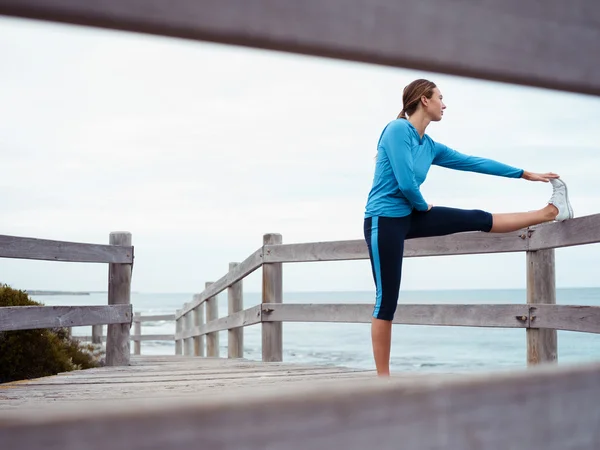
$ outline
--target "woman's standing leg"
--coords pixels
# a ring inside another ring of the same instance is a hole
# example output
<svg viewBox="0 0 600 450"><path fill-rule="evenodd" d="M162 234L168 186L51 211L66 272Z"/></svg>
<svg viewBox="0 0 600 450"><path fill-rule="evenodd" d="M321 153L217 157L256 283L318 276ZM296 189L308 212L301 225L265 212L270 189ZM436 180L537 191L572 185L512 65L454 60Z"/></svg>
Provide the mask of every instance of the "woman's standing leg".
<svg viewBox="0 0 600 450"><path fill-rule="evenodd" d="M401 278L404 247L404 239L410 227L411 218L408 216L399 218L375 217L365 219L364 233L369 252L374 281L376 286L376 299L371 326L371 334L373 353L377 372L379 376L389 376L389 367L391 343L392 322L397 305Z"/></svg>

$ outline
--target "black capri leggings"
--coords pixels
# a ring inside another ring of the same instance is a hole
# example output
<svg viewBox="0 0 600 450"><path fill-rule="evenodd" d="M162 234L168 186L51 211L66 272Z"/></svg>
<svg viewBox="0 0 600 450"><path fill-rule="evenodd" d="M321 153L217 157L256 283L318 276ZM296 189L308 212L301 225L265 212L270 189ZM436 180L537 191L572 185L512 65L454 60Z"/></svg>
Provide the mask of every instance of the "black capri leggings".
<svg viewBox="0 0 600 450"><path fill-rule="evenodd" d="M439 236L463 232L476 231L489 232L493 224L492 213L480 210L466 210L443 207L432 207L430 211L424 212L413 211L410 215L396 218L390 217L374 217L366 218L364 222L364 236L368 247L372 270L376 288L376 300L373 312L373 317L385 320L393 320L398 301L401 278L405 239Z"/></svg>

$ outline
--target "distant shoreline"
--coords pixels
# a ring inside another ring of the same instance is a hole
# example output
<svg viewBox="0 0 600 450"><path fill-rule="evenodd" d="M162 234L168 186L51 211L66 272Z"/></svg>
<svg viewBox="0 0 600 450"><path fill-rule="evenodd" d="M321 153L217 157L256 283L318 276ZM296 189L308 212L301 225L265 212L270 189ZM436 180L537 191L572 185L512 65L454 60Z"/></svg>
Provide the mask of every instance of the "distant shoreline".
<svg viewBox="0 0 600 450"><path fill-rule="evenodd" d="M32 295L74 295L78 296L83 295L89 295L92 293L88 292L66 291L55 291L33 290L24 290L27 294Z"/></svg>

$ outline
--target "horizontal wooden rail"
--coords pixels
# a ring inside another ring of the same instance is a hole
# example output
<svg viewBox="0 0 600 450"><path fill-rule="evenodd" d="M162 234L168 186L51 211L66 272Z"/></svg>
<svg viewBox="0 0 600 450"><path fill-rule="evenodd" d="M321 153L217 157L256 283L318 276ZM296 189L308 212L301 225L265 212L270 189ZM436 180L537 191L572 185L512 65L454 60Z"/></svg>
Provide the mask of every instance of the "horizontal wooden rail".
<svg viewBox="0 0 600 450"><path fill-rule="evenodd" d="M443 256L491 253L520 252L528 250L527 230L510 233L494 234L477 232L473 233L461 233L448 236L415 239L407 240L405 244L405 257ZM367 246L363 239L355 240L275 245L264 245L264 263L271 263L280 262L284 263L295 262L326 261L357 260L369 258Z"/></svg>
<svg viewBox="0 0 600 450"><path fill-rule="evenodd" d="M175 339L177 340L200 336L210 333L228 330L232 329L256 324L261 322L261 304L247 309L234 313L225 317L214 320L209 322L175 334Z"/></svg>
<svg viewBox="0 0 600 450"><path fill-rule="evenodd" d="M515 328L543 328L594 333L600 333L600 307L591 306L507 304L402 304L398 307L393 323L407 325ZM373 309L373 304L269 304L259 305L175 334L175 339L179 340L256 324L263 322L370 323Z"/></svg>
<svg viewBox="0 0 600 450"><path fill-rule="evenodd" d="M232 285L250 274L262 266L263 258L263 249L261 247L241 263L237 265L224 276L215 282L210 284L202 293L195 295L193 301L185 304L181 310L176 313L176 319L181 317L201 304L210 298L218 294Z"/></svg>
<svg viewBox="0 0 600 450"><path fill-rule="evenodd" d="M482 2L466 2L462 0L304 0L300 1L246 0L171 0L167 2L149 2L142 0L106 0L99 2L72 0L0 0L0 14L225 43L381 64L589 94L600 95L600 67L590 55L596 54L600 35L600 13L595 0L547 0L543 2L522 2L518 0L493 0ZM422 24L429 24L430 33L422 33Z"/></svg>
<svg viewBox="0 0 600 450"><path fill-rule="evenodd" d="M132 323L132 307L129 303L120 305L90 306L34 306L0 307L0 331L69 327L92 325Z"/></svg>
<svg viewBox="0 0 600 450"><path fill-rule="evenodd" d="M550 223L544 224L534 227L530 230L529 246L529 250L536 250L567 247L588 244L600 243L600 214L594 214L573 219L558 223Z"/></svg>
<svg viewBox="0 0 600 450"><path fill-rule="evenodd" d="M172 334L159 334L155 335L147 334L140 335L130 335L130 340L133 341L137 340L140 341L174 341L176 337ZM92 336L83 335L85 336L73 336L73 338L82 341L92 341ZM102 335L102 340L106 341L107 337Z"/></svg>
<svg viewBox="0 0 600 450"><path fill-rule="evenodd" d="M509 233L491 233L471 232L435 237L406 240L404 257L441 256L517 252L600 243L600 213L557 223L549 223ZM264 245L263 263L283 263L298 262L355 260L368 259L368 251L364 239L353 240L275 245Z"/></svg>
<svg viewBox="0 0 600 450"><path fill-rule="evenodd" d="M134 257L133 247L69 242L22 237L0 235L0 257L5 258L40 260L71 262L108 263L119 263L132 264Z"/></svg>
<svg viewBox="0 0 600 450"><path fill-rule="evenodd" d="M133 320L134 324L136 322L141 322L141 323L145 322L158 321L171 321L175 320L175 315L173 314L167 314L163 315L145 315L139 316L139 317L134 315Z"/></svg>
<svg viewBox="0 0 600 450"><path fill-rule="evenodd" d="M528 319L528 306L517 304L477 305L403 304L398 307L393 323L398 324L444 326L492 327L515 328L527 328ZM263 305L262 322L332 322L355 323L370 323L373 310L373 304L275 304Z"/></svg>
<svg viewBox="0 0 600 450"><path fill-rule="evenodd" d="M600 333L600 307L594 306L553 305L537 305L530 310L532 328L543 328L570 331L594 333Z"/></svg>
<svg viewBox="0 0 600 450"><path fill-rule="evenodd" d="M113 401L90 405L77 402L57 409L11 410L0 412L0 442L9 450L49 449L77 450L83 447L88 450L138 450L150 448L189 450L202 442L203 448L229 450L240 448L255 450L268 448L289 450L322 449L366 450L376 441L379 449L505 450L511 448L555 450L590 450L600 448L600 407L600 363L572 366L543 366L507 373L423 377L419 379L400 377L381 380L376 377L338 382L321 382L268 390L224 393L212 399L191 395L173 400L119 402L117 409Z"/></svg>

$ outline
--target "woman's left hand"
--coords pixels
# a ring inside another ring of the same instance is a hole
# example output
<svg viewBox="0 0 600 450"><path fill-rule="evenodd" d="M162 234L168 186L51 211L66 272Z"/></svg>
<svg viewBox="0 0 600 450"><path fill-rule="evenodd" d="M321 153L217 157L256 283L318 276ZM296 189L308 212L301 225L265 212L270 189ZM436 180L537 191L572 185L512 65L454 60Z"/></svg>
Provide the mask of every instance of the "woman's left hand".
<svg viewBox="0 0 600 450"><path fill-rule="evenodd" d="M554 179L559 178L559 175L551 172L545 173L535 173L524 171L522 176L525 180L532 181L550 182L550 179Z"/></svg>

